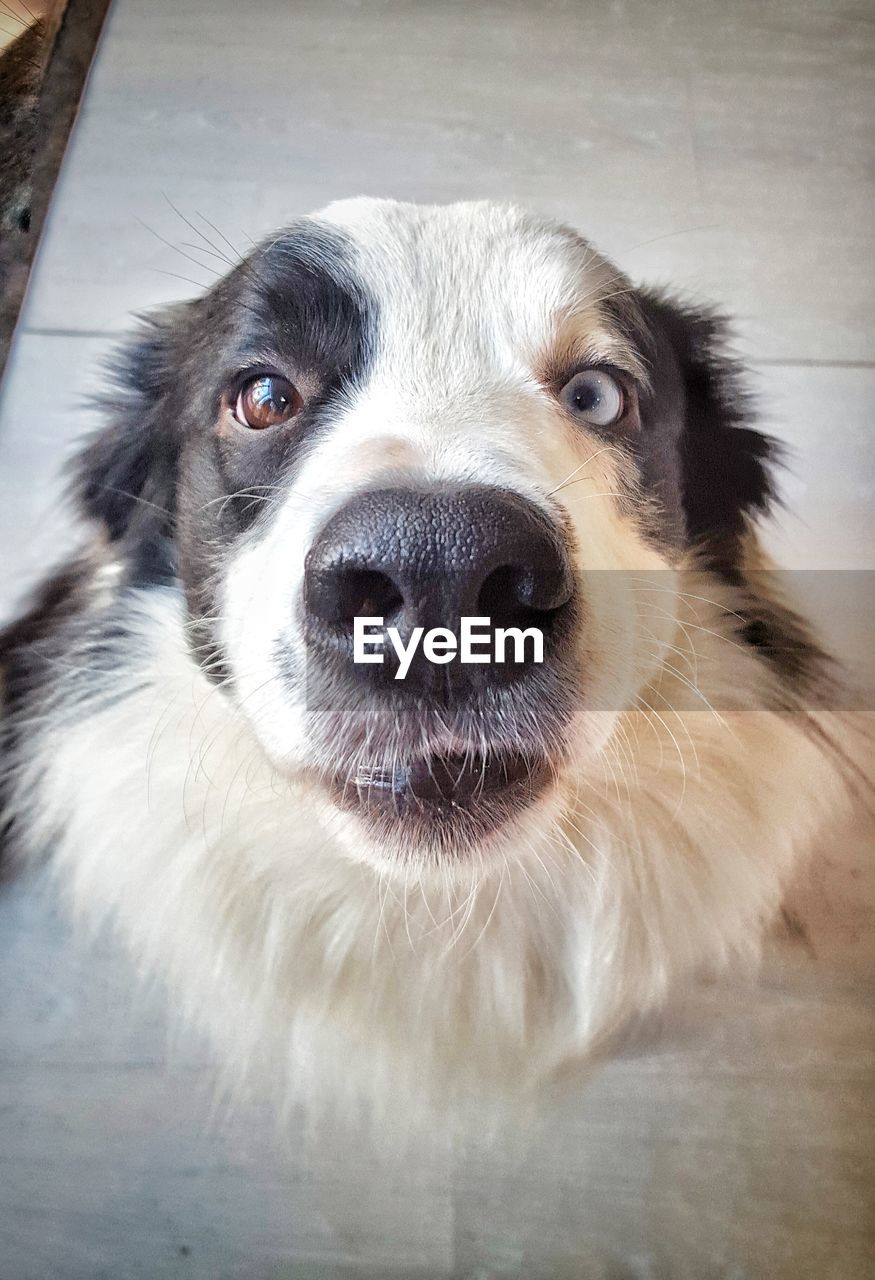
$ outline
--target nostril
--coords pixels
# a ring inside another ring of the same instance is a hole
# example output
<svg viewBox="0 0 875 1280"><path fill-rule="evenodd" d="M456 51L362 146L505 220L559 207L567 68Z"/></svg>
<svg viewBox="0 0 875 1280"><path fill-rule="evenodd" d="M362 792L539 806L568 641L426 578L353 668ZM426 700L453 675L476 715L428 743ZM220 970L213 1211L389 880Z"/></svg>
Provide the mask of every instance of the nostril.
<svg viewBox="0 0 875 1280"><path fill-rule="evenodd" d="M389 622L404 607L404 598L398 586L389 575L378 570L362 569L351 569L338 573L336 587L336 604L334 622L351 625L357 616L378 616Z"/></svg>
<svg viewBox="0 0 875 1280"><path fill-rule="evenodd" d="M517 624L521 616L531 611L532 587L532 574L518 566L504 565L491 572L482 584L477 601L478 614L491 619L495 626Z"/></svg>
<svg viewBox="0 0 875 1280"><path fill-rule="evenodd" d="M528 624L544 626L569 598L570 592L565 586L546 582L547 574L539 575L533 566L503 565L491 572L482 584L478 597L477 606L479 614L490 618L495 625L502 626Z"/></svg>

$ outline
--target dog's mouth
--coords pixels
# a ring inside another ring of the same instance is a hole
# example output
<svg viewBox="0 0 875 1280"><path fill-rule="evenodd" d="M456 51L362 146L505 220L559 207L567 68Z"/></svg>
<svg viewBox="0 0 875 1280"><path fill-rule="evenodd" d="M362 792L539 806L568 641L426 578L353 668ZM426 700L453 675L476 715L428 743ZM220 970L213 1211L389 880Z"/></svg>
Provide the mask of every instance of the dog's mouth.
<svg viewBox="0 0 875 1280"><path fill-rule="evenodd" d="M456 751L429 754L390 766L362 764L351 775L335 777L333 791L342 807L357 810L381 823L402 824L424 819L450 826L455 822L469 826L473 823L483 832L494 829L537 798L548 784L555 770L545 755L502 749L486 751Z"/></svg>

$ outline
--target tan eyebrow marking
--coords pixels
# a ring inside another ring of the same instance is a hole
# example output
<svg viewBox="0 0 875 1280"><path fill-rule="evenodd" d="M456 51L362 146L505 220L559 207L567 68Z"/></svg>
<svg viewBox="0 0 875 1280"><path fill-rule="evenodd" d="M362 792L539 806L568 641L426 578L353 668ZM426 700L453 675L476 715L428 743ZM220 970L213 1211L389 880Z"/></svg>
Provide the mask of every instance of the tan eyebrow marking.
<svg viewBox="0 0 875 1280"><path fill-rule="evenodd" d="M610 364L627 373L643 386L650 386L649 369L640 352L626 337L613 328L597 304L582 313L568 313L560 320L550 349L544 353L537 370L539 378L545 385L554 385L573 369L589 365Z"/></svg>

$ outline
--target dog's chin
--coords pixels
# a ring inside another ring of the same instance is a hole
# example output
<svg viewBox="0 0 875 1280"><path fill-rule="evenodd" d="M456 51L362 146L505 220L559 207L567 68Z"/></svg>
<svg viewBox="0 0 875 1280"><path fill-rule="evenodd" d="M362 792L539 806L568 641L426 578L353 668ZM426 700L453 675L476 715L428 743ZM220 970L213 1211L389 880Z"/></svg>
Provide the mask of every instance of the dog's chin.
<svg viewBox="0 0 875 1280"><path fill-rule="evenodd" d="M545 755L493 749L482 753L473 750L435 753L392 764L360 764L353 770L339 769L321 786L331 806L353 824L358 852L366 845L370 856L383 863L432 865L465 864L500 848L522 818L540 804L556 784L558 764Z"/></svg>

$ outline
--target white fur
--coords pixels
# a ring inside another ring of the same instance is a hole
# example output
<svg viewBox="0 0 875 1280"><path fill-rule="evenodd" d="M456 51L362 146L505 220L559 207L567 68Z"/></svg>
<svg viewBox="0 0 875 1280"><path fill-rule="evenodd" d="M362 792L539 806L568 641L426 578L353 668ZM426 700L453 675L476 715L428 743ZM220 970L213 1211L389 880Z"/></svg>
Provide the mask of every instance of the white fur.
<svg viewBox="0 0 875 1280"><path fill-rule="evenodd" d="M31 768L19 784L34 843L53 840L57 867L81 912L113 919L147 971L163 973L184 1013L219 1041L223 1058L244 1069L257 1065L294 1097L326 1082L384 1100L426 1087L521 1087L572 1057L589 1053L612 1028L652 1007L678 978L695 969L755 955L762 923L776 910L789 867L840 799L842 781L799 726L762 710L759 666L720 631L720 609L702 604L684 612L677 635L679 675L698 669L700 695L725 709L671 712L672 700L687 695L667 669L642 694L653 712L629 712L614 726L612 745L520 825L503 853L452 878L381 873L349 857L337 830L344 820L275 769L226 695L208 683L185 651L180 599L170 592L142 597L142 633L148 640L142 691L43 740L35 736Z"/></svg>

